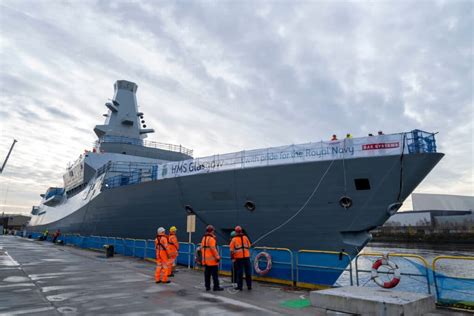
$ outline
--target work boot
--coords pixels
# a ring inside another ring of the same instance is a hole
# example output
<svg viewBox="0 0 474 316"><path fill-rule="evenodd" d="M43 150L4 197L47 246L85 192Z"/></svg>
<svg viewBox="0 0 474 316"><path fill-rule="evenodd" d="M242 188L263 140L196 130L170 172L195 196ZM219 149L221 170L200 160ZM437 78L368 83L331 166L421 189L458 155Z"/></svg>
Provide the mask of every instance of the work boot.
<svg viewBox="0 0 474 316"><path fill-rule="evenodd" d="M217 287L219 288L213 288L213 291L221 291L225 290L221 287Z"/></svg>
<svg viewBox="0 0 474 316"><path fill-rule="evenodd" d="M162 281L162 283L167 284L171 283L172 282L168 280L166 281Z"/></svg>
<svg viewBox="0 0 474 316"><path fill-rule="evenodd" d="M161 281L155 281L156 285L157 284L161 283Z"/></svg>
<svg viewBox="0 0 474 316"><path fill-rule="evenodd" d="M206 291L210 291L210 288L206 288Z"/></svg>
<svg viewBox="0 0 474 316"><path fill-rule="evenodd" d="M252 291L252 287L248 287L249 292L251 289Z"/></svg>

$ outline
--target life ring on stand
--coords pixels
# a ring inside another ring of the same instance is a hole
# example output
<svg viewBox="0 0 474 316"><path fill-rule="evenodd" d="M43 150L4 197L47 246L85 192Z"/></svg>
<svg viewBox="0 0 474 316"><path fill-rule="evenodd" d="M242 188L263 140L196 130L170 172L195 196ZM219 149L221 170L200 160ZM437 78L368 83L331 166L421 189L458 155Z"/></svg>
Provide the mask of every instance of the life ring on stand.
<svg viewBox="0 0 474 316"><path fill-rule="evenodd" d="M258 275L262 276L266 274L271 270L272 266L272 259L270 254L266 252L261 252L255 257L254 262L254 268ZM266 261L266 266L264 270L260 269L259 264L260 259L262 258L264 257Z"/></svg>
<svg viewBox="0 0 474 316"><path fill-rule="evenodd" d="M371 278L375 283L381 287L386 288L393 288L399 284L401 277L401 273L399 268L396 264L389 260L388 254L384 254L382 258L374 262L372 266L371 274ZM386 282L382 281L378 274L378 269L382 266L387 266L393 271L394 275L390 281Z"/></svg>

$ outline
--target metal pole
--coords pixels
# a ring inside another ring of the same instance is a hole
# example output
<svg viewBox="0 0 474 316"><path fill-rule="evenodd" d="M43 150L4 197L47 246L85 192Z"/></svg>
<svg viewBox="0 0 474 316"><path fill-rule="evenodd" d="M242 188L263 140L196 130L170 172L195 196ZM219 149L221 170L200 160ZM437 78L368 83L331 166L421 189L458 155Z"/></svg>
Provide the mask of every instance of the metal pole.
<svg viewBox="0 0 474 316"><path fill-rule="evenodd" d="M9 158L14 146L17 141L18 140L14 139L12 144L6 157L3 163L3 164L0 169L0 174L2 173Z"/></svg>
<svg viewBox="0 0 474 316"><path fill-rule="evenodd" d="M429 271L427 266L425 266L426 277L427 281L428 294L431 294L431 288L429 276Z"/></svg>
<svg viewBox="0 0 474 316"><path fill-rule="evenodd" d="M350 279L350 285L353 286L353 272L352 261L349 255L349 259L350 273L349 271Z"/></svg>
<svg viewBox="0 0 474 316"><path fill-rule="evenodd" d="M356 285L359 286L359 278L358 271L359 273L358 268L358 261L359 255L357 255L355 259L355 264L356 280Z"/></svg>
<svg viewBox="0 0 474 316"><path fill-rule="evenodd" d="M189 232L188 245L188 269L190 269L191 261L191 234L193 233Z"/></svg>

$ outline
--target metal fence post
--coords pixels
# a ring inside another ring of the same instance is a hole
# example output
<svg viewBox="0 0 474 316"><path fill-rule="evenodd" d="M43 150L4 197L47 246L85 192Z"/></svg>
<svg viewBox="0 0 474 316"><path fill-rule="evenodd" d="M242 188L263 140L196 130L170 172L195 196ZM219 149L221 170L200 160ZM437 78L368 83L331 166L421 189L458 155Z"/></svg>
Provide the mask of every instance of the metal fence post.
<svg viewBox="0 0 474 316"><path fill-rule="evenodd" d="M359 282L358 267L358 261L359 255L357 255L355 259L355 263L356 277L356 286L359 286Z"/></svg>
<svg viewBox="0 0 474 316"><path fill-rule="evenodd" d="M144 256L143 258L146 259L147 257L148 242L145 238Z"/></svg>
<svg viewBox="0 0 474 316"><path fill-rule="evenodd" d="M191 259L191 245L192 244L188 243L188 269L190 269Z"/></svg>

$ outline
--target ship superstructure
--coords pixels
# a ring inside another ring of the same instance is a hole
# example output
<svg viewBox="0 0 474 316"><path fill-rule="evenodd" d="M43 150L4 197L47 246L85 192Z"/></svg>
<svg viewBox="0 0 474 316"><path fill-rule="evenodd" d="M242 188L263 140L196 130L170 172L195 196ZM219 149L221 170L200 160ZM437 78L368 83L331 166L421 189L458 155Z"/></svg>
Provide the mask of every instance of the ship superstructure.
<svg viewBox="0 0 474 316"><path fill-rule="evenodd" d="M400 208L404 200L426 176L444 155L437 152L434 134L417 130L396 134L372 136L251 150L193 159L191 150L182 146L144 141L145 136L154 131L144 126L143 113L138 112L136 98L137 84L120 79L115 84L115 93L112 101L105 103L108 110L105 123L94 128L98 138L93 149L80 156L67 170L64 176L64 188L50 188L44 196L40 205L33 208L30 229L39 231L46 228L81 234L135 238L153 238L158 226L178 226L179 238L185 239L186 216L191 212L198 216L197 229L201 232L208 223L216 227L220 244L225 242L236 224L242 225L251 239L262 245L298 249L311 249L343 251L355 256L370 239L370 230L381 225Z"/></svg>

